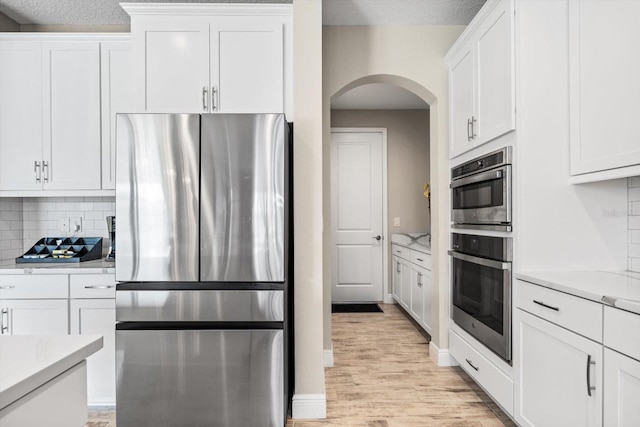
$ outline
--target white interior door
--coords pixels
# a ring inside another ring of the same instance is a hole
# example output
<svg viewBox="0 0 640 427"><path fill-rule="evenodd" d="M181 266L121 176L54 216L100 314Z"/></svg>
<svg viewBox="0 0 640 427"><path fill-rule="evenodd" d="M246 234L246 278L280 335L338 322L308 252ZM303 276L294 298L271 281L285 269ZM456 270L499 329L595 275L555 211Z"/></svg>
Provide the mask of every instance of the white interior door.
<svg viewBox="0 0 640 427"><path fill-rule="evenodd" d="M383 227L383 175L384 171L383 158L384 134L382 130L368 131L361 132L336 130L332 131L331 189L332 205L333 248L332 261L332 302L364 302L383 301L383 249L385 245Z"/></svg>

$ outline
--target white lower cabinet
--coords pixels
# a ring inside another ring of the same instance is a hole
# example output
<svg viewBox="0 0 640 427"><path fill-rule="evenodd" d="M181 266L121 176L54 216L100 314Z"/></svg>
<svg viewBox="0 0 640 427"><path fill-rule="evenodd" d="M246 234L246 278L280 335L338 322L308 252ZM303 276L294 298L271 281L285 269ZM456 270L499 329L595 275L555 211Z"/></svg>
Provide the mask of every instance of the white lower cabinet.
<svg viewBox="0 0 640 427"><path fill-rule="evenodd" d="M514 351L515 359L518 363L516 370L516 384L515 419L521 426L552 427L579 426L594 427L602 425L603 362L601 344L588 339L517 308L514 318L515 340Z"/></svg>
<svg viewBox="0 0 640 427"><path fill-rule="evenodd" d="M103 335L103 348L87 359L87 392L89 405L104 406L110 406L115 405L115 324L116 320L115 305L115 278L113 274L90 275L86 274L70 275L70 334L76 334Z"/></svg>
<svg viewBox="0 0 640 427"><path fill-rule="evenodd" d="M604 352L604 388L606 392L604 396L604 427L635 427L640 426L640 361L628 357L605 347Z"/></svg>
<svg viewBox="0 0 640 427"><path fill-rule="evenodd" d="M392 266L393 270L392 279L392 291L395 301L403 307L416 321L421 327L431 334L432 316L431 302L433 289L431 271L431 255L396 244L392 244Z"/></svg>
<svg viewBox="0 0 640 427"><path fill-rule="evenodd" d="M18 299L16 300L0 300L0 308L2 315L2 319L1 324L2 334L9 335L67 335L69 331L68 324L68 300L62 300Z"/></svg>
<svg viewBox="0 0 640 427"><path fill-rule="evenodd" d="M513 401L514 394L513 389L514 385L513 380L493 363L479 352L469 343L455 331L450 330L449 335L449 341L451 355L457 360L461 368L481 386L502 408L509 415L513 415Z"/></svg>

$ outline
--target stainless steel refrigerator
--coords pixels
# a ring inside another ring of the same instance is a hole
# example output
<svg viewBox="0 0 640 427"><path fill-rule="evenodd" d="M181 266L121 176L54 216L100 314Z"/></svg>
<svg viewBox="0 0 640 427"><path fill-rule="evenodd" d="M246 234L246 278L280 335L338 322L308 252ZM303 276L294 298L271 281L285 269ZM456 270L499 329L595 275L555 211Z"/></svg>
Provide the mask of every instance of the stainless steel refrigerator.
<svg viewBox="0 0 640 427"><path fill-rule="evenodd" d="M282 114L118 114L117 123L116 216L118 220L116 278L116 320L117 426L284 426L292 390L292 321L291 251L290 148L289 127Z"/></svg>

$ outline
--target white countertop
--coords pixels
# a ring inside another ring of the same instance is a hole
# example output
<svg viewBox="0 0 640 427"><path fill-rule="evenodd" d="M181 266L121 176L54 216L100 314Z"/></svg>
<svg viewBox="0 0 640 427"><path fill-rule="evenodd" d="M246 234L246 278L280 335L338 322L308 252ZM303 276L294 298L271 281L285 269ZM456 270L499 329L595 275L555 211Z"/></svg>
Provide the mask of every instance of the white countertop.
<svg viewBox="0 0 640 427"><path fill-rule="evenodd" d="M0 266L0 275L15 274L94 274L115 273L115 262L107 262L102 259L75 263L31 263L19 264L13 263L8 265Z"/></svg>
<svg viewBox="0 0 640 427"><path fill-rule="evenodd" d="M430 233L426 232L419 232L415 233L393 233L391 236L391 242L423 253L431 255Z"/></svg>
<svg viewBox="0 0 640 427"><path fill-rule="evenodd" d="M609 305L625 310L640 314L640 273L625 271L593 271L589 272L583 271L536 271L515 273L515 278L591 300Z"/></svg>
<svg viewBox="0 0 640 427"><path fill-rule="evenodd" d="M102 348L103 344L103 336L95 335L36 336L35 335L13 336L1 335L0 340L0 410L29 393L77 364Z"/></svg>

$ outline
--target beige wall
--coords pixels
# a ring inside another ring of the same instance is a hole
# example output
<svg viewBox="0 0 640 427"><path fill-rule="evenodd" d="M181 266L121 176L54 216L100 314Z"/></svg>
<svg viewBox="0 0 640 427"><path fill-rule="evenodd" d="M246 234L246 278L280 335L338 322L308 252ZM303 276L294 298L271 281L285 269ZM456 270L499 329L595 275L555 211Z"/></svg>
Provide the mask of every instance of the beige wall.
<svg viewBox="0 0 640 427"><path fill-rule="evenodd" d="M389 235L386 241L390 255L390 234L406 232L430 232L430 215L427 201L423 194L423 184L430 180L429 111L425 110L331 110L331 127L380 127L387 128L387 228ZM391 257L388 258L388 287L384 293L391 294L391 276L393 272L391 265ZM400 218L400 226L396 228L393 224L394 217Z"/></svg>
<svg viewBox="0 0 640 427"><path fill-rule="evenodd" d="M20 25L6 15L1 12L0 13L0 32L16 32L20 31Z"/></svg>
<svg viewBox="0 0 640 427"><path fill-rule="evenodd" d="M432 190L432 246L434 293L436 303L432 338L434 344L441 348L448 348L448 312L449 308L447 258L446 251L448 244L448 185L449 181L448 162L448 79L444 55L463 30L465 26L390 26L372 27L328 26L323 28L323 147L325 158L323 165L324 188L328 189L330 165L326 155L330 146L330 130L329 115L331 98L353 84L373 82L392 83L414 92L430 105L430 158ZM331 331L330 304L330 267L328 255L331 249L330 198L327 190L323 195L324 225L323 249L325 254L324 272L325 276L324 290L325 310L324 338L325 348L329 348Z"/></svg>
<svg viewBox="0 0 640 427"><path fill-rule="evenodd" d="M322 334L323 321L322 242L322 59L322 12L320 0L294 0L294 117L294 180L295 308L295 376L296 380L293 413L294 418L324 417L326 413L325 401Z"/></svg>

